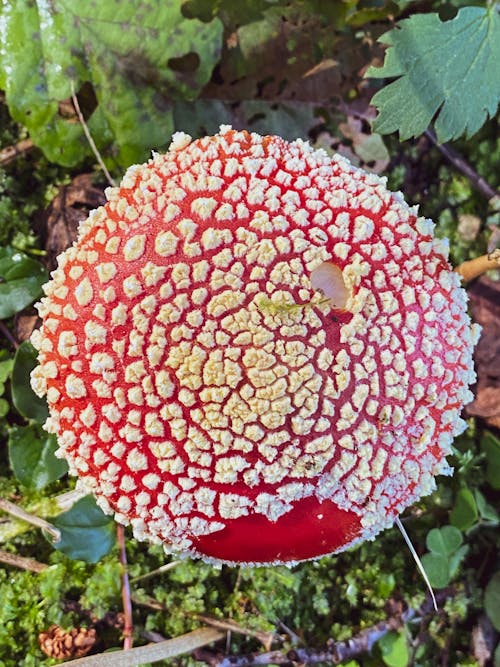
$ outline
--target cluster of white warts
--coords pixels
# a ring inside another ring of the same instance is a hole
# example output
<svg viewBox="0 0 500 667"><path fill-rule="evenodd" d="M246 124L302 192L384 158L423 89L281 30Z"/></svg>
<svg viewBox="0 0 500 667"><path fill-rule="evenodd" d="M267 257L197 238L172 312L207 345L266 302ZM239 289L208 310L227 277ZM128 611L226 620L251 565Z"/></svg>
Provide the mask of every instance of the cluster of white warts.
<svg viewBox="0 0 500 667"><path fill-rule="evenodd" d="M223 128L218 136L191 143L189 136L177 133L168 153L127 171L120 189L107 190L109 204L93 212L80 228L79 241L62 255L39 308L44 327L32 337L41 361L31 380L36 392L47 395L51 414L45 428L58 434L59 448L84 488L95 493L105 511L115 511L118 521L132 524L136 536L168 543L173 550L190 550L193 538L223 529L227 521L255 511L275 521L303 497L327 498L360 516L364 538L373 536L415 499L434 490L434 474L447 472L446 458L453 437L463 429L459 410L471 398L468 386L474 379L471 357L473 338L458 277L449 268L445 243L432 238L432 225L385 188L384 182L299 141L289 144ZM311 284L310 274L325 261L338 265L351 296L344 308L351 315L337 323L333 307Z"/></svg>

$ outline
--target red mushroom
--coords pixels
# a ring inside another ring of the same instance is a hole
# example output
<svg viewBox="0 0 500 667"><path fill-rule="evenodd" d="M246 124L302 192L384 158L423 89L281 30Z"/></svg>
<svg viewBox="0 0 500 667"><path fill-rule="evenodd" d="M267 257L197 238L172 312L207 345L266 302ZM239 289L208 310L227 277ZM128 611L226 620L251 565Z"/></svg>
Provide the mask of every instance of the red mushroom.
<svg viewBox="0 0 500 667"><path fill-rule="evenodd" d="M81 488L94 493L103 509L132 527L136 537L165 544L165 549L229 563L291 563L343 550L391 525L402 509L435 489L435 475L451 472L446 460L453 437L464 429L459 412L472 397L467 385L474 381L471 353L476 334L466 313L466 295L447 260L447 242L433 237L433 224L386 189L384 180L352 167L345 159L317 151L301 140L289 143L277 137L237 132L223 125L218 135L196 140L177 132L167 153L128 170L120 187L107 190L108 201L81 225L78 241L61 255L39 309L44 324L33 337L41 365L32 373L35 392L47 395L51 415L45 427L58 435L59 455L66 458Z"/></svg>

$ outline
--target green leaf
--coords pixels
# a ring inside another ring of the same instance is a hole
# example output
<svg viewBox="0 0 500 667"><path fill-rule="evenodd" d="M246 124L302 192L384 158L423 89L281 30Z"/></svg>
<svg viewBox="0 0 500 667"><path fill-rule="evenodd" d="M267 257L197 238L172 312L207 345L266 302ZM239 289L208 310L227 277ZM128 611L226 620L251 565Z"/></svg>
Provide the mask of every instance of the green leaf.
<svg viewBox="0 0 500 667"><path fill-rule="evenodd" d="M48 434L37 425L15 426L10 429L8 443L10 464L17 479L28 488L40 490L53 481L57 480L67 472L68 467L66 462L55 457L55 451L57 447L55 436Z"/></svg>
<svg viewBox="0 0 500 667"><path fill-rule="evenodd" d="M491 433L487 431L481 440L481 447L486 456L486 473L487 481L493 489L500 489L500 440Z"/></svg>
<svg viewBox="0 0 500 667"><path fill-rule="evenodd" d="M433 119L439 143L454 139L464 134L470 136L477 132L487 119L495 115L500 98L500 16L496 2L487 8L475 7L463 7L451 21L442 22L437 13L417 14L398 23L397 27L381 37L380 41L388 45L384 65L380 68L369 67L367 77L396 79L376 93L372 101L380 110L373 129L384 134L398 130L402 140L423 134Z"/></svg>
<svg viewBox="0 0 500 667"><path fill-rule="evenodd" d="M2 398L0 398L0 418L4 417L8 414L10 406L9 405L8 401Z"/></svg>
<svg viewBox="0 0 500 667"><path fill-rule="evenodd" d="M500 632L500 572L496 572L489 582L485 590L484 604L485 610L492 623L496 630Z"/></svg>
<svg viewBox="0 0 500 667"><path fill-rule="evenodd" d="M389 667L407 667L409 659L407 644L405 636L403 633L393 632L389 632L378 641L378 645L381 651L383 663Z"/></svg>
<svg viewBox="0 0 500 667"><path fill-rule="evenodd" d="M438 529L432 529L428 534L426 540L427 548L433 553L440 556L447 557L452 554L461 546L463 539L459 530L452 526L445 526Z"/></svg>
<svg viewBox="0 0 500 667"><path fill-rule="evenodd" d="M450 514L450 522L457 528L463 531L465 531L477 522L478 514L476 503L473 493L469 489L464 487L457 494L455 504Z"/></svg>
<svg viewBox="0 0 500 667"><path fill-rule="evenodd" d="M48 416L48 408L45 400L37 396L33 391L30 384L30 373L37 364L37 352L30 342L26 341L19 346L16 352L14 359L14 365L12 375L12 394L13 404L20 414L26 418L36 421L43 424Z"/></svg>
<svg viewBox="0 0 500 667"><path fill-rule="evenodd" d="M462 561L469 551L469 545L462 545L457 551L449 556L449 565L450 579L455 576Z"/></svg>
<svg viewBox="0 0 500 667"><path fill-rule="evenodd" d="M55 0L42 4L26 0L13 0L4 4L2 19L2 37L0 49L0 86L5 92L11 115L27 127L34 142L39 145L50 160L66 165L76 164L91 152L82 128L75 117L60 113L60 103L71 96L72 86L78 91L91 135L100 150L124 166L136 161L144 161L151 149L165 146L173 129L172 100L176 98L194 99L209 79L220 54L223 24L216 18L207 23L194 19L186 19L181 12L182 0L130 0L126 3L116 0L97 3L93 0Z"/></svg>
<svg viewBox="0 0 500 667"><path fill-rule="evenodd" d="M40 263L21 252L9 247L0 248L0 319L5 319L22 310L40 296L42 292L41 287L48 279L48 275Z"/></svg>
<svg viewBox="0 0 500 667"><path fill-rule="evenodd" d="M437 589L446 587L451 579L449 564L447 557L433 553L426 553L421 558L422 564L432 587Z"/></svg>
<svg viewBox="0 0 500 667"><path fill-rule="evenodd" d="M474 497L476 502L477 508L480 518L484 521L489 522L489 524L497 524L500 518L498 513L494 507L486 501L486 499L480 491L476 489L474 492Z"/></svg>
<svg viewBox="0 0 500 667"><path fill-rule="evenodd" d="M9 378L11 374L13 365L13 359L10 358L0 361L0 384L4 384Z"/></svg>
<svg viewBox="0 0 500 667"><path fill-rule="evenodd" d="M58 550L64 553L72 559L95 563L102 557L110 552L115 542L115 524L113 519L103 513L96 503L94 498L89 495L76 502L71 509L52 520L52 524L61 531L61 540L53 545Z"/></svg>

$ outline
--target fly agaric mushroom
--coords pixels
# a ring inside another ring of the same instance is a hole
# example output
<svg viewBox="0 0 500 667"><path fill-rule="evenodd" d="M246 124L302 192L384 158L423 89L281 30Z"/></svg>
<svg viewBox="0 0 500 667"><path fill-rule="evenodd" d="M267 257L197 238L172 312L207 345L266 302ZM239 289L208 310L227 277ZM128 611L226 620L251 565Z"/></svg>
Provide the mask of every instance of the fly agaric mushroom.
<svg viewBox="0 0 500 667"><path fill-rule="evenodd" d="M136 537L164 544L167 551L182 552L216 562L258 564L295 562L341 551L393 524L401 510L435 489L434 475L451 472L446 460L453 437L464 429L459 411L473 397L467 386L474 381L471 353L476 334L466 313L466 294L447 260L447 242L433 237L433 225L385 187L385 181L303 142L239 132L223 125L218 135L196 140L177 132L167 153L128 170L119 188L107 189L108 204L92 212L80 228L78 241L60 256L39 308L44 325L33 336L40 363L31 376L36 394L46 394L51 414L45 427L58 435L59 455L66 459L81 488L94 494L103 509L132 527Z"/></svg>

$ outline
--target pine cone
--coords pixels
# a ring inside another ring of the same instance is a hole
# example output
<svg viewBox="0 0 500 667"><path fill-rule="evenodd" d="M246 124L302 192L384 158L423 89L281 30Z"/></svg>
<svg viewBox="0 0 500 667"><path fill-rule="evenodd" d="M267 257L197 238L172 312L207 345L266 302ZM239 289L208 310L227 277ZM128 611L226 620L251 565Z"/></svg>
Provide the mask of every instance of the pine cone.
<svg viewBox="0 0 500 667"><path fill-rule="evenodd" d="M96 632L94 628L74 628L68 631L56 625L52 625L47 631L39 634L39 643L42 651L48 656L59 660L82 657L88 653L94 645L96 641Z"/></svg>

